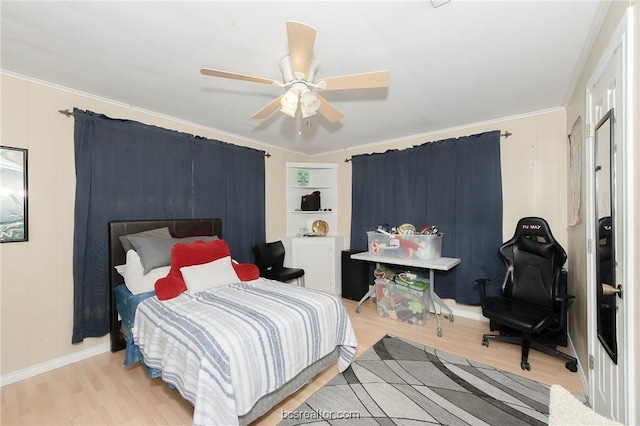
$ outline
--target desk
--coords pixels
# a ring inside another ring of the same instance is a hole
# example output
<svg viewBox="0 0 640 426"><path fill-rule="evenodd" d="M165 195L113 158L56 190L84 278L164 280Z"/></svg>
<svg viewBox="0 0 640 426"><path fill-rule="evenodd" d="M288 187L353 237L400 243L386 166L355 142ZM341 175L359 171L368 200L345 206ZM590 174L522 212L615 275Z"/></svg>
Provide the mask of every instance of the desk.
<svg viewBox="0 0 640 426"><path fill-rule="evenodd" d="M436 303L440 308L441 313L443 308L450 313L448 315L449 321L453 322L454 318L452 311L446 304L434 291L434 270L439 270L448 271L460 263L461 259L443 257L430 260L408 259L403 259L377 255L373 255L368 252L363 252L351 255L351 259L373 262L380 264L389 264L403 266L412 266L429 270L429 283L432 307L436 317L437 323L437 333L438 337L442 337L442 330L440 322L439 313L436 307ZM375 286L361 299L356 308L356 312L360 313L360 308L361 304L375 293Z"/></svg>

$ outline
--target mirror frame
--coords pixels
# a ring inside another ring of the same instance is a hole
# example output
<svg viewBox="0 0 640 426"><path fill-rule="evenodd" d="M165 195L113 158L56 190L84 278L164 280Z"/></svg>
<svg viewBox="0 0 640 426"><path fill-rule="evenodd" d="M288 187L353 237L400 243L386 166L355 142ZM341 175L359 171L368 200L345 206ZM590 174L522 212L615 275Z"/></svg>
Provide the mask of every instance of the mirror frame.
<svg viewBox="0 0 640 426"><path fill-rule="evenodd" d="M5 146L0 146L0 198L0 243L28 241L28 162L28 153L27 149L17 148ZM15 220L4 222L3 219L7 216L14 216ZM20 167L20 161L22 161L22 167Z"/></svg>
<svg viewBox="0 0 640 426"><path fill-rule="evenodd" d="M594 136L595 162L596 166L594 171L595 175L596 189L595 195L596 239L596 288L597 336L603 347L614 363L617 364L617 331L615 315L616 315L616 295L606 296L603 293L601 278L601 263L599 247L602 239L600 235L600 223L599 196L603 191L599 184L597 173L602 170L598 160L599 129L606 123L609 122L609 165L609 186L608 190L609 194L610 216L611 226L610 231L609 242L611 250L611 285L616 288L615 257L615 194L614 185L615 181L614 132L614 109L612 108L604 114L595 127ZM603 336L603 317L601 308L603 297L610 298L613 311L609 314L612 316L612 327L607 335L608 337Z"/></svg>

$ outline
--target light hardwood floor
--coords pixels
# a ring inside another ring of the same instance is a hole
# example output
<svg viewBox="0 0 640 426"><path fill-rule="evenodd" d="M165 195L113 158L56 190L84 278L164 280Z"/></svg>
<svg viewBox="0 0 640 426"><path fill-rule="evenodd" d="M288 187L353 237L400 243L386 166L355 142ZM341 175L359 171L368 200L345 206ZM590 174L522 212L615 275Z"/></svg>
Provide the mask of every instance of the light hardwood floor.
<svg viewBox="0 0 640 426"><path fill-rule="evenodd" d="M182 399L176 391L169 389L160 379L150 380L140 366L123 367L124 354L122 350L117 353L107 353L1 388L1 404L0 425L103 425L112 424L135 425L191 425L193 408ZM531 371L526 372L520 369L520 350L517 346L494 342L488 347L481 346L481 336L488 331L488 323L457 317L454 322L442 321L443 337L436 336L436 322L433 317L423 326L408 325L378 316L373 302L367 300L360 314L355 313L356 302L343 299L350 316L359 344L357 357L387 333L427 345L548 384L560 384L573 393L584 393L577 374L565 369L563 361L532 350L530 354ZM283 411L293 410L338 373L335 363L311 382L255 422L259 425L270 425L279 423Z"/></svg>

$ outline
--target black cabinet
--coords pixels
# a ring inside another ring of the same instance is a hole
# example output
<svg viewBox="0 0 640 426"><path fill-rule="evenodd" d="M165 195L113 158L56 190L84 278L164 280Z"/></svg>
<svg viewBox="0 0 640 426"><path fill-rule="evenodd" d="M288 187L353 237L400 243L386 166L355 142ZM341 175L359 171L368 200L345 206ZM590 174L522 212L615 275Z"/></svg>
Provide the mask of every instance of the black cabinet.
<svg viewBox="0 0 640 426"><path fill-rule="evenodd" d="M361 252L356 250L343 250L341 257L342 279L342 297L359 301L369 290L369 285L373 283L369 262L351 259L350 255Z"/></svg>

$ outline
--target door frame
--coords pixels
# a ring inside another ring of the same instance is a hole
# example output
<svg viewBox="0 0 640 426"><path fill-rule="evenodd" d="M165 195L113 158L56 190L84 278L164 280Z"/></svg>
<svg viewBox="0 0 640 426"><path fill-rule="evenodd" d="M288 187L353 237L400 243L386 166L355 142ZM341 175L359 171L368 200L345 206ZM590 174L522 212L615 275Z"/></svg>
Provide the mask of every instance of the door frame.
<svg viewBox="0 0 640 426"><path fill-rule="evenodd" d="M617 149L615 165L616 181L616 207L616 222L615 236L616 242L617 282L623 285L624 297L616 302L622 306L622 316L618 325L619 362L614 383L620 391L617 402L614 395L606 402L617 421L627 424L635 422L638 415L636 404L636 392L638 388L638 368L635 361L636 349L637 318L635 301L639 297L634 285L639 277L634 266L638 257L638 235L640 228L636 222L638 198L637 165L638 113L637 40L636 7L629 7L608 43L586 87L586 123L587 127L586 150L586 207L587 267L587 338L589 357L597 363L603 360L593 359L599 341L597 335L595 289L597 284L595 262L595 231L597 219L593 208L595 200L595 179L592 173L595 167L593 130L599 118L594 116L591 95L592 89L607 68L615 52L621 48L622 78L616 94L621 97L621 108L616 113L616 139ZM588 373L588 398L593 402L599 381L594 368L590 366ZM601 414L611 418L611 413L603 412L606 407L593 407Z"/></svg>

